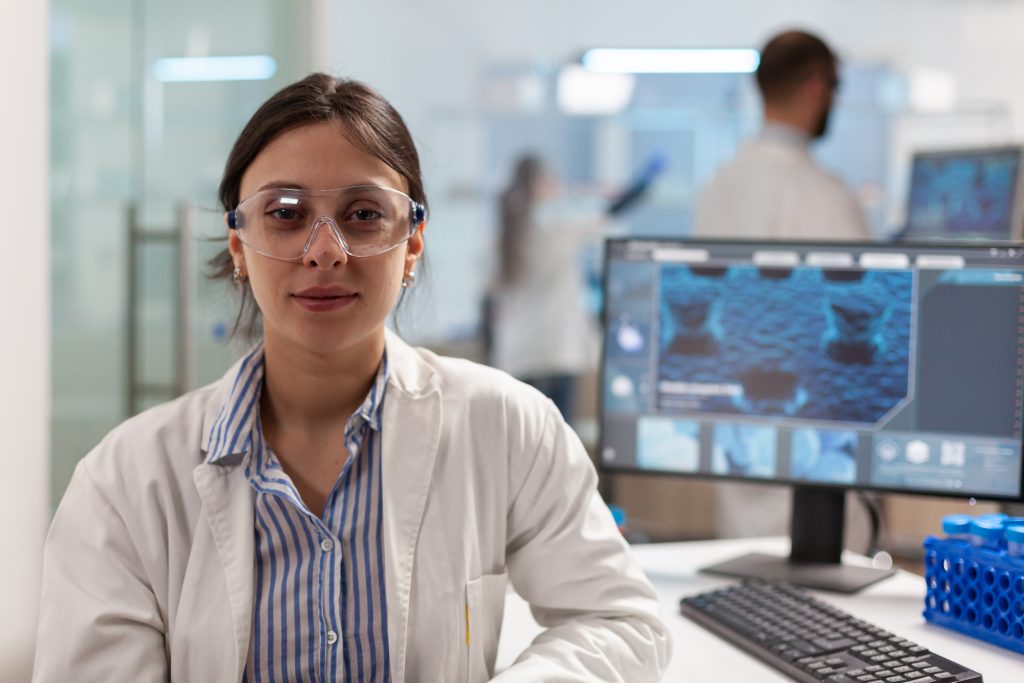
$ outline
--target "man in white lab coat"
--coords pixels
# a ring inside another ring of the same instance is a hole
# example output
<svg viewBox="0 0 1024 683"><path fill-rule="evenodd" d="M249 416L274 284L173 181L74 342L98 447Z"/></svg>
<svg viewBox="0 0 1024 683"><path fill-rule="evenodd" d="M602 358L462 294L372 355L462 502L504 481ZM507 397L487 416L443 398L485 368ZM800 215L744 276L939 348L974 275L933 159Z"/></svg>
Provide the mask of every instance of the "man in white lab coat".
<svg viewBox="0 0 1024 683"><path fill-rule="evenodd" d="M835 92L839 86L837 57L822 40L805 32L789 31L771 38L762 51L755 79L763 99L764 123L761 133L742 146L734 160L719 170L697 201L693 236L703 238L726 238L764 240L821 240L858 241L870 239L870 231L857 199L841 180L818 165L810 154L810 144L826 134ZM778 488L739 484L724 484L719 487L716 516L719 535L728 537L785 533L789 512L789 493Z"/></svg>
<svg viewBox="0 0 1024 683"><path fill-rule="evenodd" d="M820 167L810 155L809 144L826 133L834 95L839 84L837 58L827 45L815 36L793 30L772 38L763 49L756 75L764 106L764 126L760 134L743 145L732 162L721 169L701 194L696 207L694 236L763 239L808 239L863 240L869 238L869 229L858 201L839 179Z"/></svg>

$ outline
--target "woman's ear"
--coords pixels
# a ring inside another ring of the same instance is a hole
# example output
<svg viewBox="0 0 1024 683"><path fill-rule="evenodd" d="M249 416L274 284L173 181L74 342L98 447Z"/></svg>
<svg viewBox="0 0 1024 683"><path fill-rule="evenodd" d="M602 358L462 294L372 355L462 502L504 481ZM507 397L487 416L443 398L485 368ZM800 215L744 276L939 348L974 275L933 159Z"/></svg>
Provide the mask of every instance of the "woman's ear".
<svg viewBox="0 0 1024 683"><path fill-rule="evenodd" d="M406 270L408 271L422 255L424 244L423 232L424 232L426 223L424 222L418 225L408 242L408 246L406 256Z"/></svg>
<svg viewBox="0 0 1024 683"><path fill-rule="evenodd" d="M237 232L229 227L228 232L228 250L237 264L244 264L244 259L243 246L241 241L238 236ZM229 214L225 213L225 225L229 226Z"/></svg>

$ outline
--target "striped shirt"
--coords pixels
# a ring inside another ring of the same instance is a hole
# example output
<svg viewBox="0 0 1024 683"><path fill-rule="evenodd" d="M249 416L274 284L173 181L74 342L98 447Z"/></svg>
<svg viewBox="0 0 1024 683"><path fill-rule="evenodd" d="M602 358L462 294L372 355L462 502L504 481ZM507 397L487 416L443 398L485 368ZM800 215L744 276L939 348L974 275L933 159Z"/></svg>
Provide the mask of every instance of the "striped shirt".
<svg viewBox="0 0 1024 683"><path fill-rule="evenodd" d="M389 681L390 673L382 532L381 418L388 371L386 354L368 396L346 424L344 445L349 455L319 517L310 511L264 438L259 415L259 400L264 376L264 351L260 344L243 359L229 396L221 408L211 433L206 462L214 463L233 453L246 453L242 462L253 491L255 511L255 562L253 622L249 653L242 681L249 683L277 683L305 681Z"/></svg>

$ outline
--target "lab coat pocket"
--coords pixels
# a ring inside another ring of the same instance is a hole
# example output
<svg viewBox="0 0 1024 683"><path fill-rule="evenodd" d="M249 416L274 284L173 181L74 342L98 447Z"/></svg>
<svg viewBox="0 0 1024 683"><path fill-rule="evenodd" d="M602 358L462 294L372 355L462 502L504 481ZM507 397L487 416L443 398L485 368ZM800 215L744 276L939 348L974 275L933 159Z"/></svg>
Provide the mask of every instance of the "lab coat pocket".
<svg viewBox="0 0 1024 683"><path fill-rule="evenodd" d="M503 573L482 576L469 582L466 587L465 622L465 642L467 661L467 683L475 683L489 680L493 673L505 603L507 575Z"/></svg>

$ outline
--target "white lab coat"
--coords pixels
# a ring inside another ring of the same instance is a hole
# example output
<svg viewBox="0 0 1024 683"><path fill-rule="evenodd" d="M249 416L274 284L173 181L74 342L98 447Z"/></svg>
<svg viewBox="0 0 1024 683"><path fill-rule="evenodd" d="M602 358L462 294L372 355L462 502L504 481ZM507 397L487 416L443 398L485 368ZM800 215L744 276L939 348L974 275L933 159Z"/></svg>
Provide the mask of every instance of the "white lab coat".
<svg viewBox="0 0 1024 683"><path fill-rule="evenodd" d="M496 370L410 348L389 332L387 344L390 372L383 416L383 531L392 681L482 681L492 676L508 578L546 629L497 681L655 681L668 660L669 642L651 586L636 565L595 489L595 473L582 446L548 400ZM117 428L79 464L57 512L46 543L41 610L34 681L239 682L249 648L253 602L254 534L253 493L235 455L225 464L205 464L201 444L231 386L234 369L220 381L137 416Z"/></svg>
<svg viewBox="0 0 1024 683"><path fill-rule="evenodd" d="M693 232L694 237L767 240L821 240L860 241L870 239L870 230L858 201L839 179L820 167L811 156L807 142L797 130L771 124L758 136L742 145L735 159L721 169L700 195L696 207Z"/></svg>
<svg viewBox="0 0 1024 683"><path fill-rule="evenodd" d="M735 159L720 170L699 197L695 214L693 237L714 239L868 241L871 233L857 199L840 180L819 166L810 154L808 138L796 129L778 124L767 124L760 135L742 145ZM740 537L782 534L787 532L790 513L790 495L788 490L753 484L721 483L716 493L716 525L720 537Z"/></svg>
<svg viewBox="0 0 1024 683"><path fill-rule="evenodd" d="M580 253L586 243L599 237L608 225L605 216L592 210L556 202L544 202L537 209L532 230L526 235L522 271L515 284L496 291L493 364L517 377L530 378L560 374L577 375L595 369L598 361L600 338L596 317L587 310L586 293L581 272Z"/></svg>

